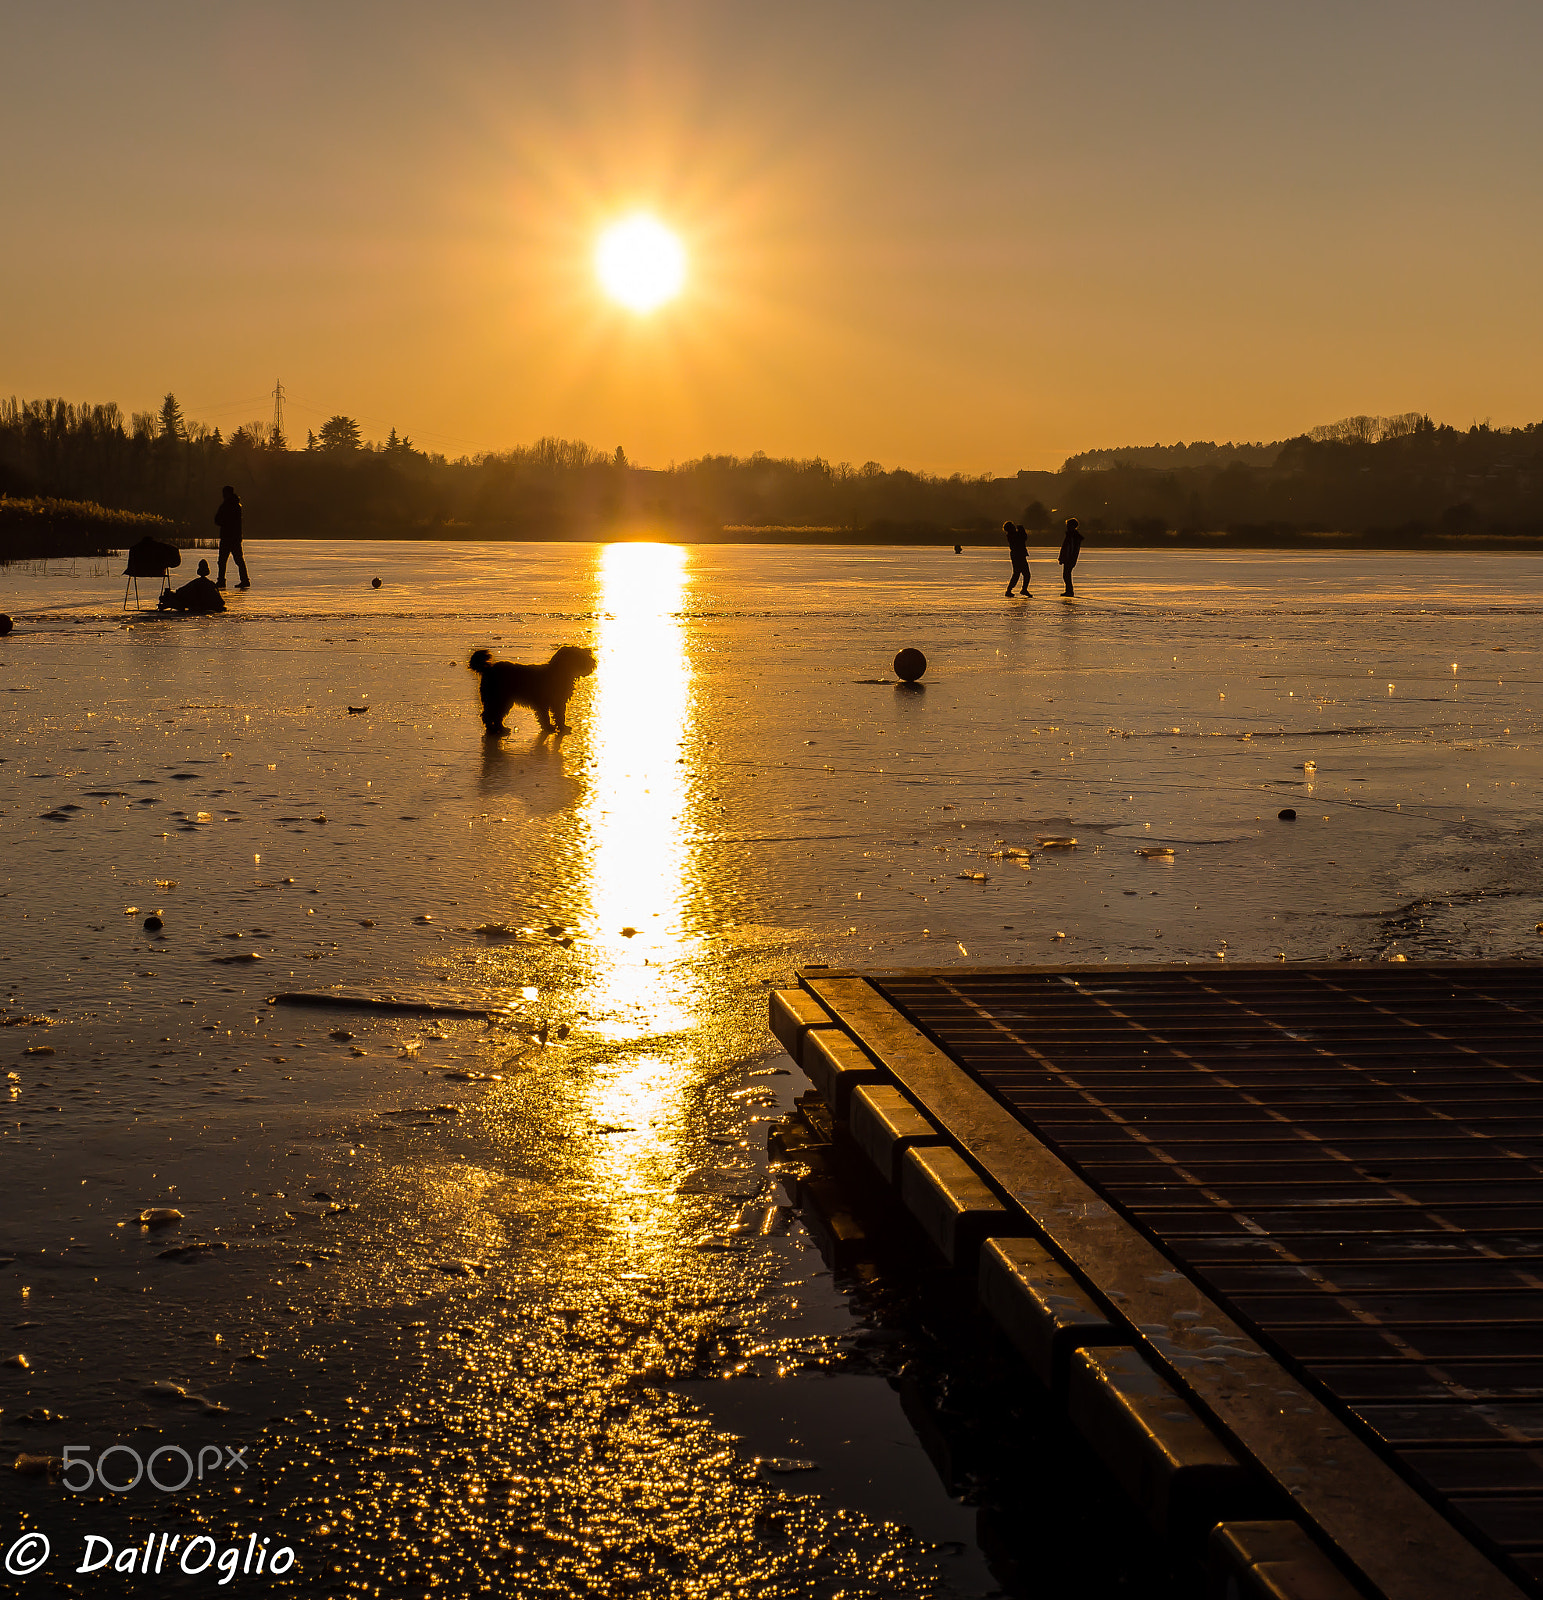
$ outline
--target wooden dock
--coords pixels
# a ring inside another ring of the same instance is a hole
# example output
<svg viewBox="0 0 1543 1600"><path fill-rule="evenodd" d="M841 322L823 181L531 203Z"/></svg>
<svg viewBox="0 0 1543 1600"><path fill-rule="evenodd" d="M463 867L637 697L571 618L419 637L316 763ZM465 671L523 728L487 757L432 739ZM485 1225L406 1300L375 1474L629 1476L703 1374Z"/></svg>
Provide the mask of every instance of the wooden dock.
<svg viewBox="0 0 1543 1600"><path fill-rule="evenodd" d="M841 1136L884 1180L1156 1525L1209 1563L1223 1592L1245 1596L1466 1600L1543 1595L1543 964L1342 965L957 969L859 974L812 967L771 1000L771 1027L825 1099Z"/></svg>

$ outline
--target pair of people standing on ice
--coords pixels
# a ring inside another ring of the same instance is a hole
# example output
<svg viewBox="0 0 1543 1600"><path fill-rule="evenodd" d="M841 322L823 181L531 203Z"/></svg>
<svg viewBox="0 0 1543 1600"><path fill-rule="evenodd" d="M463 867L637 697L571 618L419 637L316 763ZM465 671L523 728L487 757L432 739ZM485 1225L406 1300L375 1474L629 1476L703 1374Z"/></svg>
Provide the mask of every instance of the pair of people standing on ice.
<svg viewBox="0 0 1543 1600"><path fill-rule="evenodd" d="M1021 591L1026 597L1029 593L1030 573L1027 557L1027 535L1023 526L1009 521L1003 524L1013 566L1012 575L1005 593L1010 597L1014 592L1014 586L1021 578ZM1083 540L1076 517L1066 521L1063 541L1057 558L1063 570L1065 595L1074 596L1072 576Z"/></svg>

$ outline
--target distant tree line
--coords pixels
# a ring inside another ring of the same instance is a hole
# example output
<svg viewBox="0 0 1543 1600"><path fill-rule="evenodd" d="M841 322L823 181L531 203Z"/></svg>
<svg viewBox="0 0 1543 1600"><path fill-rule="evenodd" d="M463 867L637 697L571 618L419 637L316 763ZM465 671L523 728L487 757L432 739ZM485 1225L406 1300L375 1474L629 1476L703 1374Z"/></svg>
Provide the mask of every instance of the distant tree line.
<svg viewBox="0 0 1543 1600"><path fill-rule="evenodd" d="M1501 547L1543 542L1543 422L1508 430L1479 424L1461 431L1412 412L1394 417L1354 416L1269 447L1268 460L1250 451L1179 468L1118 464L1076 474L1058 473L1059 506L1095 533L1119 531L1128 541L1158 543L1175 535L1203 538L1228 535L1241 544L1317 543L1332 534L1364 543L1409 546L1438 542L1485 542Z"/></svg>
<svg viewBox="0 0 1543 1600"><path fill-rule="evenodd" d="M1236 460L1255 467L1268 467L1273 463L1281 447L1280 443L1224 444L1198 442L1110 448L1082 452L1067 459L1061 470L1078 472L1099 471L1119 467L1136 467L1160 470L1227 466Z"/></svg>
<svg viewBox="0 0 1543 1600"><path fill-rule="evenodd" d="M185 534L209 535L222 483L234 483L245 501L248 537L605 538L654 535L712 541L998 542L1002 520L1017 520L1042 536L1074 514L1088 535L1113 543L1289 545L1334 537L1369 543L1543 544L1543 422L1514 429L1439 426L1422 414L1350 417L1283 442L1245 444L1194 443L1091 450L1069 458L1057 472L946 476L813 459L707 456L659 470L635 466L622 452L549 437L527 447L452 460L420 450L393 429L384 441L366 441L355 419L334 415L298 449L259 421L239 427L229 437L186 418L174 395L157 411L124 416L116 405L75 405L62 400L0 401L0 497L65 500L163 518Z"/></svg>

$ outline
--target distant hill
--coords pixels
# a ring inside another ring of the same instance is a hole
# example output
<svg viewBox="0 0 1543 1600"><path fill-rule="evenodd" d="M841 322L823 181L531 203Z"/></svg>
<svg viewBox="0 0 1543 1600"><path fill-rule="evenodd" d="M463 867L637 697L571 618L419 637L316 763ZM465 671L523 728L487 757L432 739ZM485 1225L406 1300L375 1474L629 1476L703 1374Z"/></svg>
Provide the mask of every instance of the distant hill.
<svg viewBox="0 0 1543 1600"><path fill-rule="evenodd" d="M1067 458L1060 469L1063 473L1106 470L1118 467L1136 467L1157 470L1226 466L1236 460L1257 467L1272 467L1284 442L1228 444L1197 441L1170 445L1130 446L1085 451Z"/></svg>

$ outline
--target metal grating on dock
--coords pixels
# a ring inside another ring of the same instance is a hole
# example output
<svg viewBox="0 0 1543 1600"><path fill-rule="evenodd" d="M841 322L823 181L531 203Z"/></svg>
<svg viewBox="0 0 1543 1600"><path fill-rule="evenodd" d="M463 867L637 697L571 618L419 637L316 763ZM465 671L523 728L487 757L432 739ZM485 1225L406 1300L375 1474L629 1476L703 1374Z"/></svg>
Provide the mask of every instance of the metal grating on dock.
<svg viewBox="0 0 1543 1600"><path fill-rule="evenodd" d="M1355 966L1266 969L1118 969L874 976L874 986L1089 1180L1337 1410L1380 1441L1408 1477L1479 1540L1543 1583L1543 965Z"/></svg>

